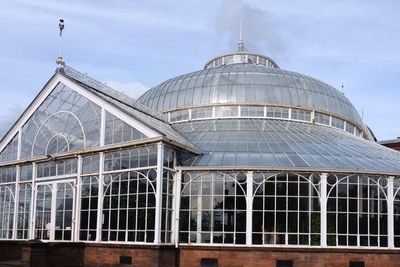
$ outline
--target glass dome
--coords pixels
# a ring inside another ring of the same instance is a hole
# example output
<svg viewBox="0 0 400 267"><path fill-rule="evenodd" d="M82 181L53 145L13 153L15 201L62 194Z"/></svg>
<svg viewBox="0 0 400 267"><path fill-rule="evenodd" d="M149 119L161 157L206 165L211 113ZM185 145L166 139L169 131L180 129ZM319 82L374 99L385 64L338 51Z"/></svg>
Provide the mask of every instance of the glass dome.
<svg viewBox="0 0 400 267"><path fill-rule="evenodd" d="M331 86L321 81L306 75L281 69L273 62L274 66L262 65L255 62L251 63L247 60L229 64L215 63L222 57L217 57L207 63L204 70L189 73L168 80L154 87L141 96L138 101L154 110L163 112L202 106L227 105L268 105L298 108L320 112L338 117L351 122L369 133L355 108L343 93ZM244 51L229 55L247 55Z"/></svg>

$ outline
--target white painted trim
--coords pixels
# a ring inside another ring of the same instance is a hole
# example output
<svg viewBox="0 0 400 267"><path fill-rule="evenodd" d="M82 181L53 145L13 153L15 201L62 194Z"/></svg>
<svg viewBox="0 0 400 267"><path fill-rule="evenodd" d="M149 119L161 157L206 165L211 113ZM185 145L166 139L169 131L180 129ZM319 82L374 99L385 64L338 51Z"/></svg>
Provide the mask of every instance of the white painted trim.
<svg viewBox="0 0 400 267"><path fill-rule="evenodd" d="M52 195L51 196L51 207L50 226L50 234L49 241L54 241L55 239L55 231L56 215L56 211L57 197L56 199L57 191L57 184L53 182L49 183L45 183L41 185L49 185L51 188ZM42 184L38 182L37 186L39 186Z"/></svg>
<svg viewBox="0 0 400 267"><path fill-rule="evenodd" d="M83 159L82 161L82 156L79 155L77 161L77 178L75 186L75 194L73 195L77 196L74 199L74 216L72 220L72 241L75 242L79 240L80 222L80 214L81 204L80 206L81 200L81 186L82 180L81 182L82 170L82 165Z"/></svg>
<svg viewBox="0 0 400 267"><path fill-rule="evenodd" d="M101 111L101 117L100 134L100 145L101 147L105 145L105 139L106 117L106 111L102 106Z"/></svg>
<svg viewBox="0 0 400 267"><path fill-rule="evenodd" d="M99 169L98 190L98 197L97 216L96 237L95 242L100 242L101 240L101 236L103 216L103 207L104 181L104 152L100 152L99 159Z"/></svg>
<svg viewBox="0 0 400 267"><path fill-rule="evenodd" d="M17 152L17 160L20 160L22 147L22 133L21 128L18 132L18 137Z"/></svg>
<svg viewBox="0 0 400 267"><path fill-rule="evenodd" d="M17 239L17 222L18 214L19 196L19 189L20 185L19 182L20 178L20 174L21 166L16 166L16 179L14 197L14 208L13 221L12 238L13 240Z"/></svg>
<svg viewBox="0 0 400 267"><path fill-rule="evenodd" d="M161 229L162 207L162 194L163 176L164 148L164 144L160 142L160 143L157 144L157 170L156 191L156 201L155 222L155 236L154 243L156 244L160 244L161 242Z"/></svg>
<svg viewBox="0 0 400 267"><path fill-rule="evenodd" d="M173 241L176 247L180 246L179 245L179 232L180 212L180 207L181 193L182 177L182 173L183 172L179 171L175 173L175 179L174 188L175 192L174 193L174 198L175 202L173 208L174 206L174 211L173 209L174 214L173 219L174 217L173 224L173 233L172 231L173 237Z"/></svg>
<svg viewBox="0 0 400 267"><path fill-rule="evenodd" d="M328 177L327 173L322 173L320 176L321 181L320 204L320 234L321 232L320 239L320 244L323 248L327 246L327 177Z"/></svg>
<svg viewBox="0 0 400 267"><path fill-rule="evenodd" d="M394 176L389 176L388 179L387 203L388 211L388 217L387 221L388 225L388 247L389 249L393 249L395 248L394 241L394 197L395 199L394 192Z"/></svg>
<svg viewBox="0 0 400 267"><path fill-rule="evenodd" d="M35 222L36 202L36 182L37 170L37 166L35 162L33 162L32 165L32 191L31 198L30 215L30 219L28 235L28 239L34 239L35 226Z"/></svg>
<svg viewBox="0 0 400 267"><path fill-rule="evenodd" d="M254 172L251 171L247 172L246 189L246 245L251 247L252 243L252 226L253 206L253 173Z"/></svg>

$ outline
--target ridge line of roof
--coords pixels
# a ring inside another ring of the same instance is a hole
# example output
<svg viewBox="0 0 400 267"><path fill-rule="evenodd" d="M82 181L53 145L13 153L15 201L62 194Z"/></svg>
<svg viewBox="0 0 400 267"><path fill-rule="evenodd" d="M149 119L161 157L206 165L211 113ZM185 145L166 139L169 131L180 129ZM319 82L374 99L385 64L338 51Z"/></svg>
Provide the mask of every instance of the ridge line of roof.
<svg viewBox="0 0 400 267"><path fill-rule="evenodd" d="M136 100L112 88L105 84L100 82L93 78L71 67L66 65L60 70L58 72L77 81L82 83L88 86L102 94L106 95L121 103L146 114L158 120L168 123L165 117L160 113L152 110L146 106L142 104Z"/></svg>

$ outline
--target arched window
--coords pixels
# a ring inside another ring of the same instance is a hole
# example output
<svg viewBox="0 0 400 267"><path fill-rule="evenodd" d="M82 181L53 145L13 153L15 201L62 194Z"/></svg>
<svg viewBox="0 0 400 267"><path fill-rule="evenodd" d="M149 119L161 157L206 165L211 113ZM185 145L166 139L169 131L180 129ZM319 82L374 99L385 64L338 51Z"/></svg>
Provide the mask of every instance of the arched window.
<svg viewBox="0 0 400 267"><path fill-rule="evenodd" d="M231 173L209 172L205 173L193 172L188 172L183 175L182 184L180 222L180 243L202 243L245 244L246 240L246 175L242 173Z"/></svg>
<svg viewBox="0 0 400 267"><path fill-rule="evenodd" d="M313 174L308 174L302 175L285 173L281 174L261 173L255 173L253 177L254 181L253 220L253 244L272 245L278 244L295 245L320 245L320 204L319 200L320 180L320 176Z"/></svg>
<svg viewBox="0 0 400 267"><path fill-rule="evenodd" d="M388 244L387 219L387 190L388 182L386 177L348 176L329 175L327 179L328 186L327 187L328 200L327 205L327 242L329 246L365 246L386 247Z"/></svg>
<svg viewBox="0 0 400 267"><path fill-rule="evenodd" d="M55 235L54 240L72 240L72 227L73 205L74 200L73 187L73 183L69 182L64 182L62 183L57 183L56 188L56 196L55 219Z"/></svg>
<svg viewBox="0 0 400 267"><path fill-rule="evenodd" d="M121 172L104 175L104 188L103 211L104 220L102 227L102 241L108 241L135 242L154 242L155 212L156 199L155 194L157 173L155 169L148 169L150 170Z"/></svg>
<svg viewBox="0 0 400 267"><path fill-rule="evenodd" d="M14 206L15 196L14 198L15 190L15 185L3 185L1 186L0 187L0 239L10 239L12 238L13 226Z"/></svg>
<svg viewBox="0 0 400 267"><path fill-rule="evenodd" d="M71 89L60 83L55 88L29 119L22 128L21 145L21 158L25 159L33 156L37 156L98 146L100 142L101 108L86 98Z"/></svg>

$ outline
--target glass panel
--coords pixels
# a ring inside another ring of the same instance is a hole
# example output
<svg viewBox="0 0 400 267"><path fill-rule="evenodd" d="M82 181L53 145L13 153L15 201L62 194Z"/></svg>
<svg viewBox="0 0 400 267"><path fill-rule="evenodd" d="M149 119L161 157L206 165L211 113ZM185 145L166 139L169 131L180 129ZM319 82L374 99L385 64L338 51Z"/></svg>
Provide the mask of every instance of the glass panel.
<svg viewBox="0 0 400 267"><path fill-rule="evenodd" d="M239 116L246 117L264 117L264 106L241 106L241 115Z"/></svg>
<svg viewBox="0 0 400 267"><path fill-rule="evenodd" d="M308 121L308 122L311 121L311 111L302 110L298 109L293 109L292 107L291 114L291 118L295 120Z"/></svg>
<svg viewBox="0 0 400 267"><path fill-rule="evenodd" d="M35 239L46 240L50 239L51 223L51 213L52 191L50 185L38 185L37 188L36 204L35 225Z"/></svg>
<svg viewBox="0 0 400 267"><path fill-rule="evenodd" d="M33 156L37 156L99 146L101 108L69 88L60 83L38 108L22 128L21 155L22 159L29 158Z"/></svg>
<svg viewBox="0 0 400 267"><path fill-rule="evenodd" d="M273 175L266 173L256 173L254 181L255 195L253 202L253 210L258 212L253 212L253 244L276 244L299 245L307 245L316 246L320 245L320 238L315 236L320 233L320 207L318 194L319 190L319 185L315 185L310 182L311 178L315 176L311 174L306 175L290 174L285 173L277 175Z"/></svg>
<svg viewBox="0 0 400 267"><path fill-rule="evenodd" d="M8 185L4 186L0 186L0 238L5 239L11 239L12 237L13 226L14 218L14 203L15 185Z"/></svg>
<svg viewBox="0 0 400 267"><path fill-rule="evenodd" d="M106 115L105 138L105 145L111 144L115 144L120 143L147 138L146 136L123 121L110 113L106 111Z"/></svg>
<svg viewBox="0 0 400 267"><path fill-rule="evenodd" d="M17 159L18 141L18 135L17 135L13 137L13 138L5 148L1 151L0 156L0 162L5 162L12 161Z"/></svg>
<svg viewBox="0 0 400 267"><path fill-rule="evenodd" d="M380 184L386 185L388 179L384 177L367 177L354 175L356 176L350 176L340 180L335 184L328 183L328 213L327 228L332 238L338 237L339 245L348 246L374 246L387 247L387 202L386 197L387 191L387 187L381 187ZM334 241L329 245L337 245ZM359 238L359 244L356 243Z"/></svg>
<svg viewBox="0 0 400 267"><path fill-rule="evenodd" d="M105 175L104 197L103 204L103 214L102 235L101 239L104 241L141 242L154 243L155 213L155 190L157 174L156 169L146 169L139 172L134 171L113 173ZM167 230L166 236L170 235Z"/></svg>
<svg viewBox="0 0 400 267"><path fill-rule="evenodd" d="M127 169L139 168L143 167L156 166L157 164L157 146L149 146L147 147L140 147L126 150L122 150L115 152L105 153L104 170L109 171Z"/></svg>
<svg viewBox="0 0 400 267"><path fill-rule="evenodd" d="M189 110L178 110L180 111L176 111L170 112L170 122L173 122L187 120L189 119Z"/></svg>
<svg viewBox="0 0 400 267"><path fill-rule="evenodd" d="M180 238L180 242L187 243L206 243L245 244L246 220L246 175L242 173L214 173L186 172L182 181L181 209L180 226L181 231ZM191 236L191 238L186 237Z"/></svg>
<svg viewBox="0 0 400 267"><path fill-rule="evenodd" d="M0 183L8 183L15 182L16 180L16 168L14 167L4 167L0 168Z"/></svg>
<svg viewBox="0 0 400 267"><path fill-rule="evenodd" d="M54 161L49 161L37 164L37 178L51 177L53 176L72 175L77 173L77 161L76 157L71 159L60 160Z"/></svg>
<svg viewBox="0 0 400 267"><path fill-rule="evenodd" d="M332 116L332 126L337 128L344 129L344 120L341 119L336 117Z"/></svg>
<svg viewBox="0 0 400 267"><path fill-rule="evenodd" d="M315 112L315 122L319 124L328 125L330 125L330 117L329 115L317 112Z"/></svg>
<svg viewBox="0 0 400 267"><path fill-rule="evenodd" d="M85 241L94 241L96 238L97 221L98 199L98 176L88 176L82 178L81 193L80 223L79 231L79 239Z"/></svg>
<svg viewBox="0 0 400 267"><path fill-rule="evenodd" d="M31 184L26 183L19 185L19 198L18 202L17 219L17 234L16 238L19 239L28 239L28 233L30 222L30 210L31 206L32 188Z"/></svg>
<svg viewBox="0 0 400 267"><path fill-rule="evenodd" d="M215 109L215 117L237 117L238 115L238 106L216 106Z"/></svg>
<svg viewBox="0 0 400 267"><path fill-rule="evenodd" d="M191 119L209 118L213 117L212 116L212 112L213 108L211 107L206 107L202 108L192 108L191 113Z"/></svg>
<svg viewBox="0 0 400 267"><path fill-rule="evenodd" d="M56 205L55 212L55 240L64 240L64 241L72 239L72 224L73 202L73 183L57 183Z"/></svg>

